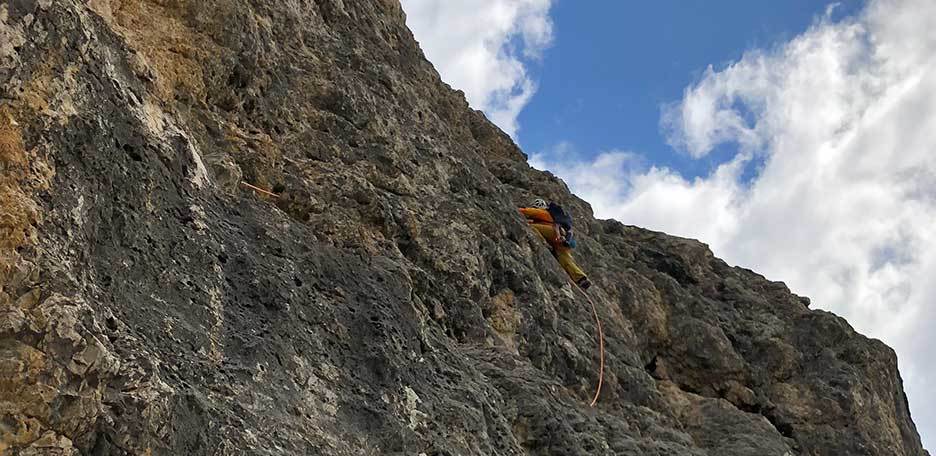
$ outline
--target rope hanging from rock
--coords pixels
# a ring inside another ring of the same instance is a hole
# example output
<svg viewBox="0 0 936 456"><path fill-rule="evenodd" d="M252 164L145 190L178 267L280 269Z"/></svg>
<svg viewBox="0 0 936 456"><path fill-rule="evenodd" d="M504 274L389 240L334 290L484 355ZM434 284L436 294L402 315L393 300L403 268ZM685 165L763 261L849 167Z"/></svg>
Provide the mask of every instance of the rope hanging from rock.
<svg viewBox="0 0 936 456"><path fill-rule="evenodd" d="M279 195L263 189L242 181L241 184L246 187L262 194L264 194L270 196L274 198L279 198Z"/></svg>
<svg viewBox="0 0 936 456"><path fill-rule="evenodd" d="M600 362L599 366L598 381L595 394L590 404L591 408L595 406L599 397L603 381L604 359L604 340L601 322L598 315L596 306L590 296L570 278L570 281L573 285L573 287L579 289L586 298L590 304L596 324L599 344L599 358Z"/></svg>

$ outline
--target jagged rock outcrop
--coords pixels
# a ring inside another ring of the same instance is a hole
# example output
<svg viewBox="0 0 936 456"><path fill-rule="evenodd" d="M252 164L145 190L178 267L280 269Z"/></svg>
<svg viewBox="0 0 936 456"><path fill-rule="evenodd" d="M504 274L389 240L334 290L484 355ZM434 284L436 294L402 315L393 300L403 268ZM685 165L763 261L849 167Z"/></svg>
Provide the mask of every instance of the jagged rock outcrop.
<svg viewBox="0 0 936 456"><path fill-rule="evenodd" d="M909 413L892 349L854 332L842 318L814 309L784 286L716 259L704 244L593 218L590 208L553 176L531 169L518 147L442 82L414 43L397 0L349 2L338 0L13 0L0 4L0 445L2 454L193 454L412 454L855 455L925 455ZM598 365L591 311L545 248L514 210L535 195L562 201L576 218L581 243L576 255L595 281L593 292L607 337L605 384L598 408L588 408ZM280 194L276 199L244 188L241 180Z"/></svg>

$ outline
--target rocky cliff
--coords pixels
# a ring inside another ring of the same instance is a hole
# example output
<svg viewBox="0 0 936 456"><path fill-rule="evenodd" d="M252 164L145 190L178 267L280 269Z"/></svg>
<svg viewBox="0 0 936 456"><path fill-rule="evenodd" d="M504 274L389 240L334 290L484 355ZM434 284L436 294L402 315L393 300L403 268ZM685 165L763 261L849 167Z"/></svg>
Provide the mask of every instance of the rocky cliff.
<svg viewBox="0 0 936 456"><path fill-rule="evenodd" d="M463 95L443 84L414 41L397 0L8 0L0 5L0 424L0 453L15 455L243 455L320 454L335 455L924 455L904 396L894 351L860 335L838 316L816 310L781 284L718 260L704 244L593 217L590 208L555 177L528 167L523 153L481 114L468 108ZM605 329L607 350L603 392L596 408L589 408L599 366L592 310L514 208L536 196L560 201L575 215L580 240L576 255L596 284L590 291ZM277 198L245 187L241 181L277 193Z"/></svg>

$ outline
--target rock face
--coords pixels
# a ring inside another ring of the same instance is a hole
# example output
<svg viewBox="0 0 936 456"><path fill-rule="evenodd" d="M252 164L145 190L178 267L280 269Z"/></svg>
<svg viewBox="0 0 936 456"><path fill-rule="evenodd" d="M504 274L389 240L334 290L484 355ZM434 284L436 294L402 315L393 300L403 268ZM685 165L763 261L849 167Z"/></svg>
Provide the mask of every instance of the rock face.
<svg viewBox="0 0 936 456"><path fill-rule="evenodd" d="M587 203L574 197L559 179L528 167L522 151L440 79L419 51L396 0L10 0L0 5L0 439L0 453L16 455L230 454L427 455L926 455L910 417L892 349L858 334L840 317L808 308L808 300L750 271L728 266L698 242L594 218ZM580 240L576 255L595 283L591 293L605 328L607 351L604 385L597 408L588 407L599 371L594 322L584 296L573 289L540 238L527 227L514 208L536 196L560 201L575 216ZM276 198L248 189L240 181L275 192Z"/></svg>

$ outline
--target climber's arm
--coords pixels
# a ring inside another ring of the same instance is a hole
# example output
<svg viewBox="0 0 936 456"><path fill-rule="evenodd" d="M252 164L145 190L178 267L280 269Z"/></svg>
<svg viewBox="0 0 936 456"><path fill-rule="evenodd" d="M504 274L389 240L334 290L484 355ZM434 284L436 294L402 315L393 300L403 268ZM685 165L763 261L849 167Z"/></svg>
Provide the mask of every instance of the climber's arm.
<svg viewBox="0 0 936 456"><path fill-rule="evenodd" d="M554 223L553 219L548 210L537 208L519 208L519 211L528 219L533 220L538 222L549 223Z"/></svg>

